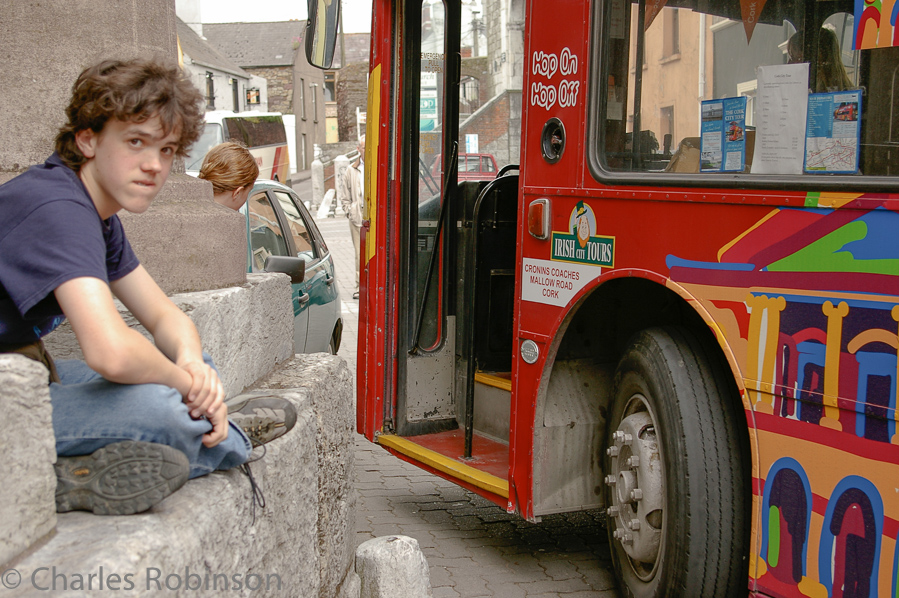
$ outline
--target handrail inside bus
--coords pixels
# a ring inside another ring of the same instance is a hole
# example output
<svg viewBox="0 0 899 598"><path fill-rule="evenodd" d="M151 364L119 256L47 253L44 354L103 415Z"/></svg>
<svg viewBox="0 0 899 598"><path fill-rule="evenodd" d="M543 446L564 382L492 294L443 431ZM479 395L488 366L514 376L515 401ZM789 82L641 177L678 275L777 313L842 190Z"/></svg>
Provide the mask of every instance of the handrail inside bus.
<svg viewBox="0 0 899 598"><path fill-rule="evenodd" d="M463 354L468 356L466 380L466 390L464 412L464 447L463 458L468 459L472 458L473 432L474 391L475 382L476 362L474 356L475 317L470 317L467 326L467 332L466 345ZM472 214L472 250L468 262L468 285L471 290L467 303L472 306L476 306L477 294L477 288L478 262L477 257L479 221L480 209L483 201L506 173L512 170L520 170L518 165L511 164L502 168L498 176L486 185L476 199Z"/></svg>
<svg viewBox="0 0 899 598"><path fill-rule="evenodd" d="M410 356L425 351L420 345L420 339L426 305L430 290L433 273L440 250L441 237L448 204L448 191L449 185L445 185L442 193L440 213L438 219L435 242L426 277L425 287L417 320L412 346L409 351ZM458 142L454 141L450 158L451 160L447 181L452 180L455 176L457 171L458 149Z"/></svg>

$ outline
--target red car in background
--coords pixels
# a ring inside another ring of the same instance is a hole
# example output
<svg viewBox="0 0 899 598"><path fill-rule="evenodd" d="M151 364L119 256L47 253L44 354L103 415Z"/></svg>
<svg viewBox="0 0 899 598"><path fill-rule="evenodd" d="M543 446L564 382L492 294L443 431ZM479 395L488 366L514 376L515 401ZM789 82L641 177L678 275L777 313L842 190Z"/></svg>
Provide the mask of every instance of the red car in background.
<svg viewBox="0 0 899 598"><path fill-rule="evenodd" d="M493 155L489 154L474 153L470 154L463 153L459 155L458 172L458 180L490 180L496 178L498 169L496 161ZM440 167L439 160L440 156L435 163L438 173Z"/></svg>

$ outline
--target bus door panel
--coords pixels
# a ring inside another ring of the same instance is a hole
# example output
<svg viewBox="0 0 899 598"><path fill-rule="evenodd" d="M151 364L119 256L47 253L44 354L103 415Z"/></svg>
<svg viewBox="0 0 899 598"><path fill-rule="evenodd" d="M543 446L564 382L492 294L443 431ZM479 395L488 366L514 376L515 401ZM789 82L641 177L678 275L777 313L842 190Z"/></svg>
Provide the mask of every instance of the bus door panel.
<svg viewBox="0 0 899 598"><path fill-rule="evenodd" d="M445 173L447 165L458 156L456 151L447 151L449 140L454 137L457 124L448 96L455 87L449 84L447 73L452 61L447 60L451 12L444 3L411 3L406 5L403 81L408 85L403 91L406 131L404 138L414 138L406 164L401 225L404 242L404 255L400 275L400 313L398 317L398 386L395 427L399 435L416 435L456 427L454 396L455 333L453 317L449 312L449 284L454 260L449 258L453 219Z"/></svg>

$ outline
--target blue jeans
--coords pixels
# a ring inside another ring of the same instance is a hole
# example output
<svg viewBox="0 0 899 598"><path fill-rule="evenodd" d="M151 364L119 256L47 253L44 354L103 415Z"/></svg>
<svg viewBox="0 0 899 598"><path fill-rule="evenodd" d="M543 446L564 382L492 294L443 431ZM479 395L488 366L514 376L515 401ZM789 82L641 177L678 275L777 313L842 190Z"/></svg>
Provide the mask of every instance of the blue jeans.
<svg viewBox="0 0 899 598"><path fill-rule="evenodd" d="M215 447L207 448L202 443L202 436L213 428L206 419L192 419L178 390L158 384L123 385L111 382L103 378L80 360L62 360L55 363L62 383L51 383L50 390L57 455L62 456L85 455L112 443L128 440L165 444L183 452L188 458L191 467L190 478L201 476L216 470L226 470L247 462L252 450L251 443L241 429L231 422L227 438ZM211 358L204 353L205 362L214 368Z"/></svg>

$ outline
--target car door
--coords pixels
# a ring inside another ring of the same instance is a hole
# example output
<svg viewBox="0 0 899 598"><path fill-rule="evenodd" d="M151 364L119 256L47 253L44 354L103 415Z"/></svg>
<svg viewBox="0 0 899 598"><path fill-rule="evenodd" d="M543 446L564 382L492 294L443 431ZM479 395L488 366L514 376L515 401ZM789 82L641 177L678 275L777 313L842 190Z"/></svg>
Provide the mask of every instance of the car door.
<svg viewBox="0 0 899 598"><path fill-rule="evenodd" d="M285 234L286 220L279 218L278 212L267 192L261 189L251 196L245 206L248 219L248 245L251 272L264 272L265 258L271 255L289 256L294 255L290 233ZM309 295L306 289L309 285L305 282L298 284L292 284L291 299L294 318L294 334L295 352L300 353L305 352L309 315L306 308L309 301Z"/></svg>
<svg viewBox="0 0 899 598"><path fill-rule="evenodd" d="M309 297L307 306L308 316L308 327L306 336L305 353L328 351L339 308L337 288L335 281L332 260L310 215L295 193L280 189L273 189L269 191L285 215L296 251L296 255L306 260L305 290Z"/></svg>

